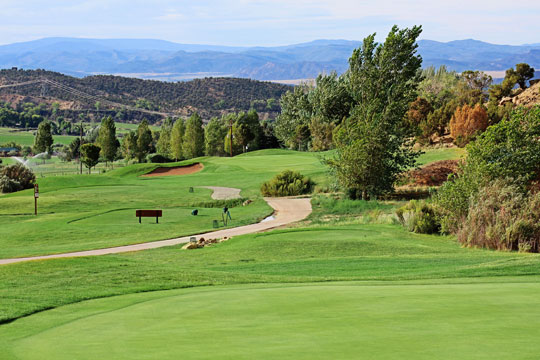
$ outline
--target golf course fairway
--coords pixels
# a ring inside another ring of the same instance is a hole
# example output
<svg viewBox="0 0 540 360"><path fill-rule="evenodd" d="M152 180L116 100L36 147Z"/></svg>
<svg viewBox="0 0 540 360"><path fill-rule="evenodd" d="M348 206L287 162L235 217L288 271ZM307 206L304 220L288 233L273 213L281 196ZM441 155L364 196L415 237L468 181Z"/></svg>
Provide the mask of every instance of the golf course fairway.
<svg viewBox="0 0 540 360"><path fill-rule="evenodd" d="M399 283L377 284L346 282L330 282L321 284L254 285L197 288L134 294L88 301L57 308L17 320L0 328L0 346L3 350L3 359L314 359L495 359L534 359L540 352L540 343L537 338L540 321L540 308L536 305L540 296L540 283L516 283L426 284Z"/></svg>

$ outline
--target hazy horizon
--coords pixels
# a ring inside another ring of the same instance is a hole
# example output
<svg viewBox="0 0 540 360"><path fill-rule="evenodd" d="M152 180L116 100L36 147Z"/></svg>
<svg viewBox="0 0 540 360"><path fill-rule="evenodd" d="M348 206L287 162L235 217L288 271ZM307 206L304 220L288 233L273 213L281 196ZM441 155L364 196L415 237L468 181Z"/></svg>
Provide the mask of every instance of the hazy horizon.
<svg viewBox="0 0 540 360"><path fill-rule="evenodd" d="M238 1L205 0L196 2L163 0L149 2L120 0L69 1L57 0L45 3L35 0L23 2L8 0L2 2L2 10L0 14L0 45L29 41L49 37L68 37L106 39L156 39L185 44L201 44L229 46L276 46L302 43L320 39L348 39L357 41L374 32L383 38L394 24L403 27L422 25L424 30L421 38L444 42L460 39L473 39L496 44L520 45L540 42L540 2L528 0L520 2L519 7L506 1L471 1L458 0L451 3L425 0L396 2L391 0L380 0L376 2L340 0L308 0L285 1L242 0Z"/></svg>

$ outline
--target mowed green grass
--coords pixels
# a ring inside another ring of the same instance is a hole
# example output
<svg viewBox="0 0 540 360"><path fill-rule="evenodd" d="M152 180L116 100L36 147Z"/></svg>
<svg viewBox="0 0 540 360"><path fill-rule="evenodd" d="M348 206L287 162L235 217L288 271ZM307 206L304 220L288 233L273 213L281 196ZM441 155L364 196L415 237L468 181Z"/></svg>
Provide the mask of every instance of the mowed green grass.
<svg viewBox="0 0 540 360"><path fill-rule="evenodd" d="M226 242L202 249L184 251L177 246L138 252L95 257L58 259L0 266L0 348L4 359L177 359L330 359L531 359L536 358L539 350L537 335L540 331L540 255L461 248L454 237L414 234L393 223L391 215L397 202L340 201L315 197L313 215L298 227L236 237ZM135 238L134 232L143 232L146 239L159 228L149 220L141 226L128 223L129 209L115 208L108 213L102 211L112 206L109 198L127 202L127 198L116 195L120 189L134 195L134 204L157 204L166 201L181 219L185 202L207 200L210 192L200 188L189 194L187 184L232 186L243 189L242 195L259 199L252 205L264 207L258 191L259 184L283 168L292 168L312 176L320 183L329 181L317 157L310 154L273 150L227 159L204 158L205 171L190 176L163 178L141 178L137 176L153 165L143 165L123 168L105 175L51 179L51 197L65 209L57 224L62 224L80 205L75 193L83 195L89 214L71 223L90 233L113 234L107 243L114 239L114 227L125 229L125 237ZM27 232L32 241L25 244L38 252L51 247L37 235ZM157 183L162 188L146 197L143 190ZM188 197L180 201L173 196L178 189ZM26 226L37 220L28 215Z"/></svg>
<svg viewBox="0 0 540 360"><path fill-rule="evenodd" d="M420 155L417 161L418 165L421 166L426 165L433 162L445 160L457 160L465 157L466 153L466 149L460 148L455 147L453 148L443 148L429 149L423 150L424 154Z"/></svg>
<svg viewBox="0 0 540 360"><path fill-rule="evenodd" d="M35 136L33 131L12 131L15 129L0 127L0 145L9 142L14 142L23 146L31 146L34 144L34 140ZM54 143L58 143L60 144L67 145L73 141L76 137L75 136L61 135L54 135L53 137Z"/></svg>
<svg viewBox="0 0 540 360"><path fill-rule="evenodd" d="M518 359L535 359L540 351L537 333L540 322L540 307L536 306L540 295L540 283L500 283L427 285L407 284L373 285L346 283L227 287L179 290L130 295L90 301L53 310L3 326L0 331L4 359L186 359Z"/></svg>
<svg viewBox="0 0 540 360"><path fill-rule="evenodd" d="M259 185L284 169L295 169L313 177L320 182L324 182L326 170L315 155L283 150L268 150L230 158L202 158L198 160L204 164L204 170L198 173L184 176L146 177L139 176L161 165L153 164L140 164L97 175L78 175L38 178L40 192L38 216L34 216L33 189L0 196L0 258L6 258L84 250L151 241L204 232L213 229L213 220L221 219L220 208L201 209L198 203L211 201L211 190L198 188L196 186L228 186L242 189L241 195L256 201L245 207L237 207L231 210L233 220L228 226L236 226L259 221L273 211L261 198ZM151 219L145 219L144 223L139 225L135 216L135 209L164 209L164 215L159 225L152 223ZM189 212L197 206L200 216L191 216ZM193 193L188 192L190 187L196 188Z"/></svg>
<svg viewBox="0 0 540 360"><path fill-rule="evenodd" d="M49 159L31 158L27 160L27 166L29 166L36 176L38 180L41 178L53 176L76 175L80 173L80 163L73 161L69 162L63 161L56 156L53 156ZM91 169L91 174L98 174L109 171L112 169L126 166L125 161L121 160L113 163L99 163ZM11 158L2 158L6 161L5 165L16 163L16 160ZM83 174L87 174L88 170L83 164Z"/></svg>
<svg viewBox="0 0 540 360"><path fill-rule="evenodd" d="M146 251L105 256L27 262L0 267L0 322L13 319L40 311L88 299L148 291L215 285L259 283L281 283L347 281L408 281L415 280L445 282L463 278L503 277L508 276L518 277L540 276L540 255L515 253L461 248L453 237L409 233L399 225L379 224L339 225L335 224L275 231L236 237L226 242L208 248L186 251L175 246Z"/></svg>

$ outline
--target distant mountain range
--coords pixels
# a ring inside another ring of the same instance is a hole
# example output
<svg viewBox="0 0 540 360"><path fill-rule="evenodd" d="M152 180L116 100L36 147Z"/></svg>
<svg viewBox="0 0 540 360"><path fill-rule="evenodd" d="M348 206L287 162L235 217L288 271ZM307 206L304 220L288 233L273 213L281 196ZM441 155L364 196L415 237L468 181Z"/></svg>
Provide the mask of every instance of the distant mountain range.
<svg viewBox="0 0 540 360"><path fill-rule="evenodd" d="M161 40L143 39L90 39L68 38L45 38L38 40L0 46L0 68L46 69L80 77L98 74L111 74L148 79L172 81L206 77L236 77L277 81L314 78L320 73L334 71L341 73L347 69L349 58L353 50L361 45L361 41L331 40L320 40L294 45L274 47L237 47L175 43ZM419 40L419 52L424 59L423 66L445 66L457 71L471 70L502 71L522 61L540 70L540 43L517 46L491 44L475 40L458 40L444 43L430 40Z"/></svg>

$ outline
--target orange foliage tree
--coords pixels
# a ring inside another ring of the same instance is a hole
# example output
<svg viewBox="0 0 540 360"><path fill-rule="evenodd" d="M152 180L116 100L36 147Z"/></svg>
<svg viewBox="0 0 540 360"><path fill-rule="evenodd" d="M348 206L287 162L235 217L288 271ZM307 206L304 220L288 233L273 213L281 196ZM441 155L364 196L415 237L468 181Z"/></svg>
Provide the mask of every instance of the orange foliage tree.
<svg viewBox="0 0 540 360"><path fill-rule="evenodd" d="M458 107L451 118L450 125L450 129L451 135L454 139L457 145L461 146L466 144L476 135L486 129L488 125L488 115L486 110L480 103L472 107L466 104L462 107Z"/></svg>

